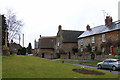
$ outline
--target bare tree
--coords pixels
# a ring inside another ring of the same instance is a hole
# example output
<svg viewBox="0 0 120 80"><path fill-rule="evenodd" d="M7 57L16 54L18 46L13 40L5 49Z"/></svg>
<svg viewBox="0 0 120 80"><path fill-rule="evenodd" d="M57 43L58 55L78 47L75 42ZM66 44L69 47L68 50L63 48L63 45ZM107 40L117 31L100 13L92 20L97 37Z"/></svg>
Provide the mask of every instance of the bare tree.
<svg viewBox="0 0 120 80"><path fill-rule="evenodd" d="M23 25L23 22L20 20L18 20L15 14L12 9L7 9L6 20L8 27L8 31L9 33L8 38L9 42L14 39L17 39L20 34L21 29Z"/></svg>

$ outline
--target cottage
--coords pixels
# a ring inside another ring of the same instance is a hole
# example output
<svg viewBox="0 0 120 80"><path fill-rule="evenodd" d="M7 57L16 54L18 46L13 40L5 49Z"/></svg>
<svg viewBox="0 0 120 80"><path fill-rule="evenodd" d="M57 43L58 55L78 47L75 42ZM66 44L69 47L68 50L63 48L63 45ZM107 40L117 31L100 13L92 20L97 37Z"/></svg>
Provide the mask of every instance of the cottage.
<svg viewBox="0 0 120 80"><path fill-rule="evenodd" d="M58 27L58 31L56 39L55 52L58 53L74 53L72 52L77 51L77 38L84 32L82 31L68 30L62 30L62 26L60 24Z"/></svg>
<svg viewBox="0 0 120 80"><path fill-rule="evenodd" d="M13 41L12 39L10 44L9 42L9 50L11 55L15 55L18 54L20 48L21 50L22 46L21 45L14 42Z"/></svg>
<svg viewBox="0 0 120 80"><path fill-rule="evenodd" d="M54 53L54 49L56 38L56 36L40 36L39 41L39 46L38 44L39 50L39 55L42 57L49 58L53 58Z"/></svg>
<svg viewBox="0 0 120 80"><path fill-rule="evenodd" d="M85 53L86 52L95 52L98 54L103 54L101 53L108 54L118 54L120 53L119 49L120 51L120 21L112 22L112 17L108 16L106 16L105 23L105 25L95 26L97 27L91 28L90 27L88 24L86 28L87 29L83 34L78 37L78 46L79 52ZM99 53L97 53L98 51Z"/></svg>

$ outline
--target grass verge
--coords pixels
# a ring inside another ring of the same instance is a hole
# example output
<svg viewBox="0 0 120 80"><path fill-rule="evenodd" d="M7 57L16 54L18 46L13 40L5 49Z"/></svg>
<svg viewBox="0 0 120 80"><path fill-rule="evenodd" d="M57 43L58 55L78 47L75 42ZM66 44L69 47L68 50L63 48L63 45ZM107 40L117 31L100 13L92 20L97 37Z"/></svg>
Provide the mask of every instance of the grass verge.
<svg viewBox="0 0 120 80"><path fill-rule="evenodd" d="M94 69L88 68L84 68L88 70L93 70L105 73L105 75L93 75L83 74L77 73L72 71L72 69L77 69L75 68L79 69L81 67L69 64L59 63L58 62L45 59L37 57L31 56L3 56L2 61L3 61L2 64L2 74L3 72L2 77L5 78L117 78L118 76L118 74L117 73L113 73L101 70Z"/></svg>

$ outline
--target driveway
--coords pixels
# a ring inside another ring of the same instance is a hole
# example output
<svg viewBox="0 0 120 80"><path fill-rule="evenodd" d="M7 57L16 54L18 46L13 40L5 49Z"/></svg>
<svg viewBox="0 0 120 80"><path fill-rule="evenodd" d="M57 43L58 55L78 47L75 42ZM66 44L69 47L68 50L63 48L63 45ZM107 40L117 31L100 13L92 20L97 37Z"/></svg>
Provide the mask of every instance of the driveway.
<svg viewBox="0 0 120 80"><path fill-rule="evenodd" d="M87 67L95 69L97 69L97 67L93 66L84 65L72 63L66 62L63 63L70 64L83 67ZM70 60L79 61L81 60L69 59L52 59L52 61L63 60ZM114 73L120 73L120 71L112 71L108 69L100 69L103 70L108 71ZM90 60L83 60L86 61L92 61ZM82 59L81 61L83 61Z"/></svg>

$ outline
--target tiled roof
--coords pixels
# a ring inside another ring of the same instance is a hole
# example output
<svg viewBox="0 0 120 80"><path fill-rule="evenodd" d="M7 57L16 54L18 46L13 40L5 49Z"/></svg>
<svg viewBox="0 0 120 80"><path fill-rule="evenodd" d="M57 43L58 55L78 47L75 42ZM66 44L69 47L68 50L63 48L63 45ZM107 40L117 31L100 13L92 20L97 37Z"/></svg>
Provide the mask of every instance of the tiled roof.
<svg viewBox="0 0 120 80"><path fill-rule="evenodd" d="M50 36L52 37L47 36L49 37L41 37L39 40L39 48L48 49L54 49L55 42L56 38L55 36Z"/></svg>
<svg viewBox="0 0 120 80"><path fill-rule="evenodd" d="M80 31L68 30L62 30L63 40L63 42L77 42L77 37L79 37L83 32L84 31Z"/></svg>
<svg viewBox="0 0 120 80"><path fill-rule="evenodd" d="M83 33L83 34L78 37L79 38L81 38L94 35L108 32L116 30L120 30L120 21L115 21L117 22L113 22L108 26L103 25L92 28L90 29L92 30L88 30Z"/></svg>

